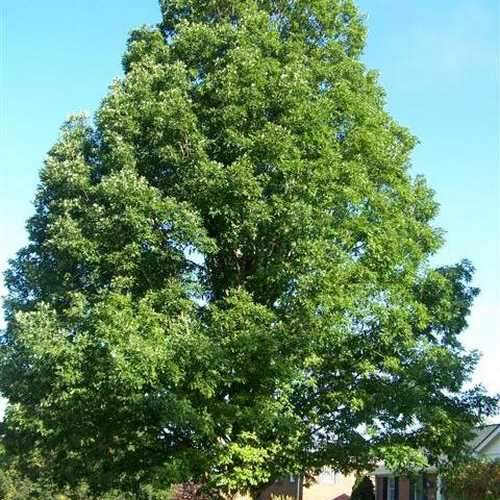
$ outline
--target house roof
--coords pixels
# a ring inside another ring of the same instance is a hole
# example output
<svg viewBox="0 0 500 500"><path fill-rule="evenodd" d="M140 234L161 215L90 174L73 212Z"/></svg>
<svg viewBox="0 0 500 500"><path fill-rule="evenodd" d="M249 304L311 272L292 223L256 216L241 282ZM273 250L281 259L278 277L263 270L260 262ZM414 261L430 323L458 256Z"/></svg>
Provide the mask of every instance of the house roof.
<svg viewBox="0 0 500 500"><path fill-rule="evenodd" d="M350 500L350 497L346 494L341 494L341 495L334 498L334 500Z"/></svg>
<svg viewBox="0 0 500 500"><path fill-rule="evenodd" d="M479 452L488 444L498 435L500 434L500 424L492 424L479 427L475 430L475 437L471 440L470 445L471 449L475 452Z"/></svg>
<svg viewBox="0 0 500 500"><path fill-rule="evenodd" d="M498 424L493 424L481 426L474 429L473 432L474 436L469 443L470 450L475 453L481 453L482 450L497 437L500 436L500 423ZM385 465L381 462L375 470L375 475L387 475L392 473L385 467ZM426 472L434 472L436 471L435 467L429 467Z"/></svg>

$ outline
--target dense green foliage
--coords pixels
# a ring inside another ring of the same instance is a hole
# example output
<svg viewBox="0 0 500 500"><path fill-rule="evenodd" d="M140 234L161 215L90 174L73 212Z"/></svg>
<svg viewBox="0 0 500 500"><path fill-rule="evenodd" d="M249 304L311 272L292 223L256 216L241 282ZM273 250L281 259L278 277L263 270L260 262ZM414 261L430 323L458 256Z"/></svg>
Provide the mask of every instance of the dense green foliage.
<svg viewBox="0 0 500 500"><path fill-rule="evenodd" d="M466 460L450 466L444 476L444 481L447 497L454 500L498 500L500 497L500 460L490 461L478 458L470 458Z"/></svg>
<svg viewBox="0 0 500 500"><path fill-rule="evenodd" d="M161 3L163 23L133 32L123 61L125 76L114 83L92 123L78 115L67 122L42 171L35 212L28 224L30 241L12 262L8 275L7 325L0 351L0 390L9 400L2 441L25 477L38 478L40 468L59 485L73 486L85 481L92 495L116 489L138 493L141 484L156 487L193 479L216 491L258 490L285 473L309 473L326 464L342 470L362 469L403 449L428 449L431 460L464 444L469 429L495 406L479 387L462 392L477 358L464 350L456 336L464 329L476 289L469 287L473 268L466 262L433 270L428 259L442 246L441 232L432 225L438 207L423 178L409 175L409 160L416 140L384 111L384 92L360 61L366 30L351 0L166 0Z"/></svg>
<svg viewBox="0 0 500 500"><path fill-rule="evenodd" d="M41 453L31 453L30 468L23 467L19 464L18 457L7 453L1 447L0 452L0 499L5 500L91 500L186 500L181 493L188 490L189 484L184 487L161 487L157 484L148 483L138 486L132 491L124 491L123 489L113 488L94 494L85 480L61 481L52 477L52 472L44 461ZM198 497L190 495L186 498L190 500Z"/></svg>
<svg viewBox="0 0 500 500"><path fill-rule="evenodd" d="M368 476L361 476L356 482L353 488L351 495L351 500L375 500L375 491L374 486L371 480Z"/></svg>

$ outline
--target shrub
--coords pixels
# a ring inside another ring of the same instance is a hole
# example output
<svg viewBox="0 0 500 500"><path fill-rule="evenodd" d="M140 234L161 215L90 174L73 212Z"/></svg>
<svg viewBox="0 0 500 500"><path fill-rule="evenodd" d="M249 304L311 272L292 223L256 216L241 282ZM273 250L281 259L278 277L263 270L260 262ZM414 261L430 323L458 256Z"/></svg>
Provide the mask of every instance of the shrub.
<svg viewBox="0 0 500 500"><path fill-rule="evenodd" d="M366 475L359 478L356 482L353 488L351 496L351 500L375 500L374 486L370 478Z"/></svg>

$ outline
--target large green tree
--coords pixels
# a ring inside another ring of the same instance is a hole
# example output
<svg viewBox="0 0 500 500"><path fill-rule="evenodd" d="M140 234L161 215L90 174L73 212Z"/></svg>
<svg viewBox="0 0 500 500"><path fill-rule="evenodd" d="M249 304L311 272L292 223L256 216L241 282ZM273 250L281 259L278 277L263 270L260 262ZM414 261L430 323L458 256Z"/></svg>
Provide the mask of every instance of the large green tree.
<svg viewBox="0 0 500 500"><path fill-rule="evenodd" d="M256 491L285 473L310 473L325 464L344 470L361 469L399 449L428 449L431 459L462 445L471 426L493 410L494 402L478 388L463 391L477 359L458 342L476 292L470 285L472 269L468 262L435 269L428 260L442 245L442 233L432 225L438 206L424 180L408 173L415 138L384 111L384 91L360 61L366 32L360 15L351 0L163 0L161 25L132 32L123 62L125 76L114 83L92 122L78 115L66 123L42 170L35 215L28 222L29 240L7 272L6 328L0 348L0 390L10 401L2 433L4 444L26 475L47 474L63 485L85 481L95 495L116 488L135 492L144 484L167 484L192 479L218 491Z"/></svg>

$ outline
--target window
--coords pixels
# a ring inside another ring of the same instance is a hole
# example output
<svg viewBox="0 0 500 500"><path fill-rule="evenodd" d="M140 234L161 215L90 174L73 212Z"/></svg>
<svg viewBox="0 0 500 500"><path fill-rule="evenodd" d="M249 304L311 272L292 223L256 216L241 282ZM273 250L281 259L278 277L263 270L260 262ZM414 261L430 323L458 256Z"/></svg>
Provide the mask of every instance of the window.
<svg viewBox="0 0 500 500"><path fill-rule="evenodd" d="M395 478L389 478L388 483L388 500L398 500L397 495L396 497L397 492L396 483L397 479Z"/></svg>
<svg viewBox="0 0 500 500"><path fill-rule="evenodd" d="M321 472L319 476L319 479L320 483L331 484L335 484L337 479L336 474L336 473L332 468L328 467L324 467Z"/></svg>
<svg viewBox="0 0 500 500"><path fill-rule="evenodd" d="M420 476L410 482L410 500L427 500L426 484L426 480L424 476Z"/></svg>
<svg viewBox="0 0 500 500"><path fill-rule="evenodd" d="M399 500L399 478L395 477L383 478L383 500Z"/></svg>

